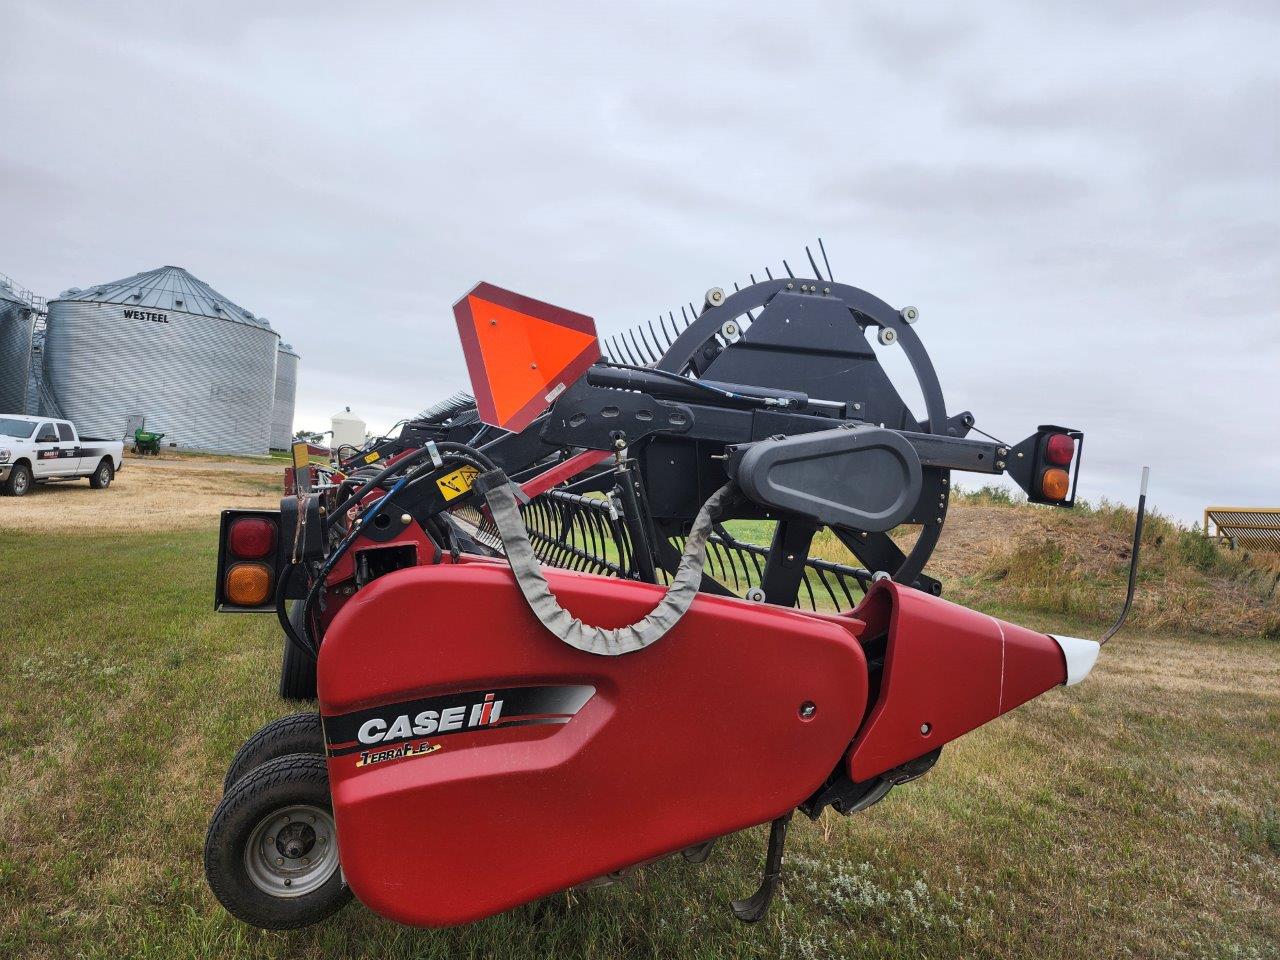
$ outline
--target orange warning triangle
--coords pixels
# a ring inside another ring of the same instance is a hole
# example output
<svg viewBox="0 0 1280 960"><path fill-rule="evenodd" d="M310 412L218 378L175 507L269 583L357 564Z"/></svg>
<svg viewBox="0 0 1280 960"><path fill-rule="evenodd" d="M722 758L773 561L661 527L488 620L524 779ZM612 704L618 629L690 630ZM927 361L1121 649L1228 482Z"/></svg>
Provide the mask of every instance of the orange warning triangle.
<svg viewBox="0 0 1280 960"><path fill-rule="evenodd" d="M601 356L592 318L482 283L455 304L454 310L479 412L485 422L516 432L529 424L549 405L562 384L566 387Z"/></svg>

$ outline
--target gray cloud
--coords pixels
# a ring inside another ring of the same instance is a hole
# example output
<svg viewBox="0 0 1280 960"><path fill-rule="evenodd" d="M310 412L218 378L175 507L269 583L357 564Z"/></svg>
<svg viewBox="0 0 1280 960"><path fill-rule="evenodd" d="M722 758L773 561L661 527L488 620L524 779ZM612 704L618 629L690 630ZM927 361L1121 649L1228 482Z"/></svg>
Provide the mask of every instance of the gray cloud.
<svg viewBox="0 0 1280 960"><path fill-rule="evenodd" d="M839 278L924 311L921 326L954 409L971 408L996 435L1018 437L1048 419L1087 430L1085 495L1130 498L1140 462L1155 466L1154 500L1187 519L1209 501L1277 502L1274 410L1280 406L1280 117L1280 13L1272 3L1233 2L935 5L660 3L629 11L584 4L103 4L0 1L6 55L0 63L0 269L45 295L177 262L266 317L303 353L299 423L316 425L345 403L384 425L466 382L449 306L482 277L593 314L611 332L788 259L803 264L802 244L824 235Z"/></svg>

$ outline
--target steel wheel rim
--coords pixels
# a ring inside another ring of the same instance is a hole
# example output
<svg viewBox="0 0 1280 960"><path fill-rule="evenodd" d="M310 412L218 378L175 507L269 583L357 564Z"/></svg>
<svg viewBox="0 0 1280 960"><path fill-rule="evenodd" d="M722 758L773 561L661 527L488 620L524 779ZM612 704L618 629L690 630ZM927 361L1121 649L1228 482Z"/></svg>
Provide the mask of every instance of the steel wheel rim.
<svg viewBox="0 0 1280 960"><path fill-rule="evenodd" d="M109 483L109 469L105 466L100 467L98 472L99 476L99 482L105 485L105 484Z"/></svg>
<svg viewBox="0 0 1280 960"><path fill-rule="evenodd" d="M27 475L23 472L19 471L14 478L14 490L18 493L25 493L27 489L28 485Z"/></svg>
<svg viewBox="0 0 1280 960"><path fill-rule="evenodd" d="M338 869L338 853L333 819L329 811L312 805L298 804L282 808L261 819L251 832L244 854L245 871L255 887L271 896L282 898L297 898L314 892L328 882Z"/></svg>

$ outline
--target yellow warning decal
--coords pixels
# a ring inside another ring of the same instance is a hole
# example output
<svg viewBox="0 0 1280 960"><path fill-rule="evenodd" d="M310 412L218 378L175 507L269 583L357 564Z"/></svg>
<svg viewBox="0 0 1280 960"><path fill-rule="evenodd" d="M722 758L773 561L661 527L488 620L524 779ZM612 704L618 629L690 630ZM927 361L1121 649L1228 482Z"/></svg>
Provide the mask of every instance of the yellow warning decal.
<svg viewBox="0 0 1280 960"><path fill-rule="evenodd" d="M468 492L479 473L478 469L469 465L461 467L436 481L438 488L446 501L454 499Z"/></svg>
<svg viewBox="0 0 1280 960"><path fill-rule="evenodd" d="M380 459L380 453L376 451L366 454L363 459L365 463L372 463Z"/></svg>

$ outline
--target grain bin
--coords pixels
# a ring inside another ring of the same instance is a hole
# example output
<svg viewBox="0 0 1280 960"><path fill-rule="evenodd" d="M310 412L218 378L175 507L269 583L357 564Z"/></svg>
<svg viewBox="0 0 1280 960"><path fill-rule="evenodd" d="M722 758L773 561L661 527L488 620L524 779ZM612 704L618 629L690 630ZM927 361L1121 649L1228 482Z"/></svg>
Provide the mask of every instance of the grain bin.
<svg viewBox="0 0 1280 960"><path fill-rule="evenodd" d="M82 290L74 288L49 302L44 362L48 387L65 416L75 422L83 435L116 438L129 435L138 426L167 435L164 442L184 448L226 453L267 454L269 447L279 337L270 325L179 267L167 266Z"/></svg>
<svg viewBox="0 0 1280 960"><path fill-rule="evenodd" d="M278 347L270 442L271 449L284 450L290 447L293 437L297 375L299 356L289 344L282 343Z"/></svg>
<svg viewBox="0 0 1280 960"><path fill-rule="evenodd" d="M0 274L0 414L24 414L27 410L28 379L35 314L30 295L14 285Z"/></svg>

